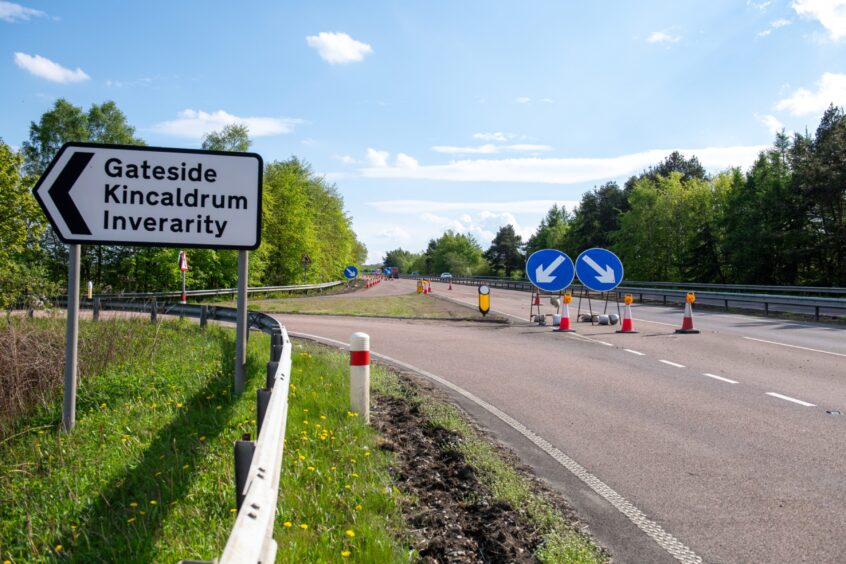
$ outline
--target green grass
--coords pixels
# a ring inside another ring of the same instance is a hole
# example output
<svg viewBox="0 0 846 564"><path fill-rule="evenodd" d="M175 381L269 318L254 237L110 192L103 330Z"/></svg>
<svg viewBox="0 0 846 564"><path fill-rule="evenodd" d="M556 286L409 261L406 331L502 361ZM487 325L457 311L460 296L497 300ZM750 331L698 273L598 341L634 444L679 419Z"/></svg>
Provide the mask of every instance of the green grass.
<svg viewBox="0 0 846 564"><path fill-rule="evenodd" d="M240 397L232 395L233 331L210 326L205 332L190 322L165 322L154 326L145 321L109 321L113 334L133 331L131 360L115 362L81 382L77 406L77 426L70 435L60 432L61 392L45 406L36 408L16 422L16 434L0 444L0 561L170 562L185 558L212 559L220 555L235 518L232 443L244 433L255 433L255 389L263 383L269 344L267 336L252 333L249 345L247 393ZM407 553L394 539L401 528L385 457L373 450L373 432L347 411L346 372L338 354L325 356L305 350L295 353L287 441L276 531L280 561L338 561L347 550L352 561L397 561L407 558Z"/></svg>
<svg viewBox="0 0 846 564"><path fill-rule="evenodd" d="M414 294L374 297L347 296L304 298L281 300L252 300L249 305L250 309L269 313L310 314L324 314L354 316L369 316L438 319L483 319L479 311L430 296Z"/></svg>
<svg viewBox="0 0 846 564"><path fill-rule="evenodd" d="M418 406L430 425L451 431L463 437L451 447L464 454L467 463L473 468L480 482L489 489L496 499L509 503L512 507L524 509L529 519L541 532L544 541L534 555L540 562L557 563L597 563L606 562L604 556L588 537L575 531L556 508L541 495L535 492L529 479L517 472L511 463L502 457L488 440L479 435L456 408L452 405L423 394L399 381L396 375L382 368L372 370L372 385L376 391L388 396L401 398Z"/></svg>

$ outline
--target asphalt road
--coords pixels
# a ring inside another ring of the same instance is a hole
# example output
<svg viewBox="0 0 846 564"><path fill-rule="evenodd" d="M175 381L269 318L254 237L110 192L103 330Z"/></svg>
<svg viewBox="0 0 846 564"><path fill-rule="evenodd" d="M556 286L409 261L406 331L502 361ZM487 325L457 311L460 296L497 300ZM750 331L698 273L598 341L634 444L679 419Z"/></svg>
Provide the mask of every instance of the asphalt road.
<svg viewBox="0 0 846 564"><path fill-rule="evenodd" d="M846 478L842 469L846 442L846 415L831 415L827 411L846 410L846 328L719 313L694 314L699 335L676 335L672 329L681 325L681 309L635 306L635 334L616 334L615 328L573 323L578 333L566 334L528 323L529 294L493 289L492 309L515 318L512 325L280 315L289 332L313 334L345 342L353 331L369 332L373 351L400 360L460 388L448 390L481 425L510 446L549 483L562 489L594 534L619 562L699 561L714 562L842 562L846 551ZM434 285L436 294L475 305L475 287ZM391 281L361 292L363 296L414 290L414 281Z"/></svg>

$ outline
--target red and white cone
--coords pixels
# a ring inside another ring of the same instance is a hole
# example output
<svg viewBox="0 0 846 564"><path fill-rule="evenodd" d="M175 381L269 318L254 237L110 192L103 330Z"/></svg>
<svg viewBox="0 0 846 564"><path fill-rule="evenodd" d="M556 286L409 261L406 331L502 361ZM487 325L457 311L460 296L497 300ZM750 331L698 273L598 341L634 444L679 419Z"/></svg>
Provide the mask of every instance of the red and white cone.
<svg viewBox="0 0 846 564"><path fill-rule="evenodd" d="M451 279L449 282L448 290L451 291L452 289Z"/></svg>
<svg viewBox="0 0 846 564"><path fill-rule="evenodd" d="M575 332L575 330L570 328L570 317L569 306L565 301L563 308L562 314L560 320L559 328L552 331L556 332Z"/></svg>
<svg viewBox="0 0 846 564"><path fill-rule="evenodd" d="M538 290L538 292L534 294L534 298L533 305L537 305L536 306L540 305L540 293Z"/></svg>
<svg viewBox="0 0 846 564"><path fill-rule="evenodd" d="M623 312L623 317L621 329L616 332L619 333L639 333L633 329L633 324L631 308L631 304L625 304Z"/></svg>
<svg viewBox="0 0 846 564"><path fill-rule="evenodd" d="M676 330L675 333L688 334L697 334L701 332L693 327L692 310L692 304L688 302L685 305L685 309L683 321L681 328Z"/></svg>

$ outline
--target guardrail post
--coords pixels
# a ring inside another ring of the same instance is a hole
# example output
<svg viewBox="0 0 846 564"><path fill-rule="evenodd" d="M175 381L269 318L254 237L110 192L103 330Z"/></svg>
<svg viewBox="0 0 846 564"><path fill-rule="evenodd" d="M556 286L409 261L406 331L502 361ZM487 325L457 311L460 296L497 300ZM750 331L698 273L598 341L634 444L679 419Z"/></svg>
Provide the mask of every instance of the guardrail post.
<svg viewBox="0 0 846 564"><path fill-rule="evenodd" d="M257 422L256 437L258 438L261 432L262 425L267 411L271 395L271 389L257 389L256 409L257 411Z"/></svg>
<svg viewBox="0 0 846 564"><path fill-rule="evenodd" d="M370 345L369 334L358 332L352 335L350 339L350 401L351 411L359 413L366 423L370 423L369 404Z"/></svg>
<svg viewBox="0 0 846 564"><path fill-rule="evenodd" d="M157 315L158 311L157 310L158 308L157 303L155 299L153 299L151 305L151 322L156 324L157 320Z"/></svg>
<svg viewBox="0 0 846 564"><path fill-rule="evenodd" d="M769 304L768 302L764 302L765 316L769 316Z"/></svg>
<svg viewBox="0 0 846 564"><path fill-rule="evenodd" d="M250 440L250 434L244 434L241 440L235 441L234 446L235 476L236 498L236 507L239 512L245 496L244 492L255 448L255 442Z"/></svg>
<svg viewBox="0 0 846 564"><path fill-rule="evenodd" d="M724 300L725 304L725 310L728 311L729 311L729 300L727 299Z"/></svg>
<svg viewBox="0 0 846 564"><path fill-rule="evenodd" d="M819 321L820 319L820 306L815 306L815 321Z"/></svg>
<svg viewBox="0 0 846 564"><path fill-rule="evenodd" d="M207 327L209 310L207 305L202 305L200 309L200 327L203 328Z"/></svg>
<svg viewBox="0 0 846 564"><path fill-rule="evenodd" d="M277 360L272 360L267 363L266 371L267 369L266 378L266 388L271 390L274 386L275 380L275 375L279 364Z"/></svg>
<svg viewBox="0 0 846 564"><path fill-rule="evenodd" d="M98 321L101 307L101 300L98 296L93 299L92 313L92 317L94 321Z"/></svg>

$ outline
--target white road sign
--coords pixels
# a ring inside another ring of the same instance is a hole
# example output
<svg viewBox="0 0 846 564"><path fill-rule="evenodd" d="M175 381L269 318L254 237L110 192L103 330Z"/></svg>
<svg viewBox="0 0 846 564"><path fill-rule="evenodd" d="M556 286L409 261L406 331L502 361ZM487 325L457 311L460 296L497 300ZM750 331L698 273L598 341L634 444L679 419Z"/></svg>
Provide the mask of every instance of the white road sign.
<svg viewBox="0 0 846 564"><path fill-rule="evenodd" d="M255 249L260 243L261 194L263 163L258 154L75 143L68 143L63 146L33 190L35 196L62 241L69 243L223 248L246 250Z"/></svg>

